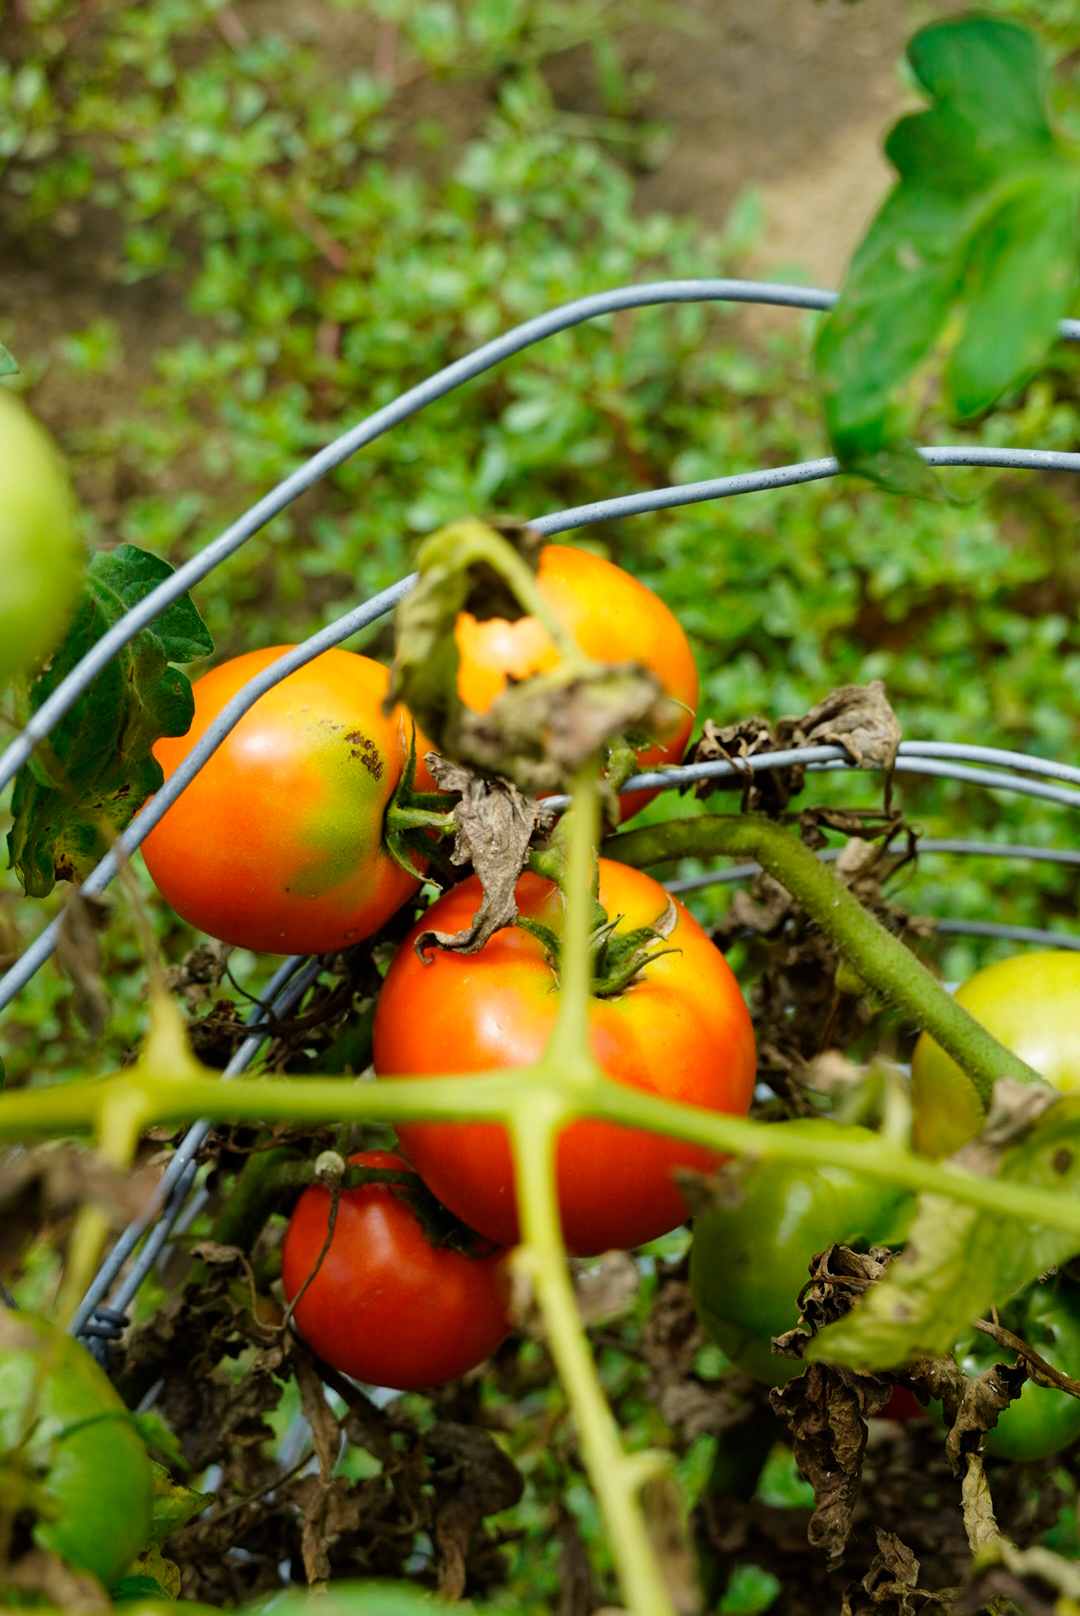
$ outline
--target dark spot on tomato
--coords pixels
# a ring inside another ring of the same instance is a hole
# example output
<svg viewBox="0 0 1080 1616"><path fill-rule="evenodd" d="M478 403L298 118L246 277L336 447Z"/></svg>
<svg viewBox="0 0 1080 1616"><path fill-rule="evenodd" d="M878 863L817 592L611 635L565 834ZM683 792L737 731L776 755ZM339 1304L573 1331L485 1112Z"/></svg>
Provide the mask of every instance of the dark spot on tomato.
<svg viewBox="0 0 1080 1616"><path fill-rule="evenodd" d="M351 757L361 762L375 780L381 780L384 770L383 760L376 745L373 740L358 730L347 733L344 739L351 744Z"/></svg>
<svg viewBox="0 0 1080 1616"><path fill-rule="evenodd" d="M1060 1147L1053 1155L1051 1164L1054 1171L1059 1174L1064 1174L1070 1170L1073 1162L1073 1152L1066 1147Z"/></svg>

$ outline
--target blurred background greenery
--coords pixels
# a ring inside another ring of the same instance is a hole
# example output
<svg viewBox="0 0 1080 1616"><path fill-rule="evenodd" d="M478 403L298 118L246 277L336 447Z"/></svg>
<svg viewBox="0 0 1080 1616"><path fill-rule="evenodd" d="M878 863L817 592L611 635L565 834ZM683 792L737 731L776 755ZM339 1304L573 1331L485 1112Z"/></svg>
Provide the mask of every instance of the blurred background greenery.
<svg viewBox="0 0 1080 1616"><path fill-rule="evenodd" d="M19 383L71 457L93 545L130 541L181 560L338 431L494 333L571 296L643 278L748 274L838 284L846 258L889 182L879 140L910 94L899 62L905 37L944 5L797 0L314 0L6 1L0 67L0 334L24 367ZM850 482L818 484L592 528L581 534L659 589L692 633L703 676L702 715L798 714L842 682L884 677L907 736L995 743L1075 760L1080 689L1078 487L1064 477L949 472L954 504L916 504ZM809 359L813 319L795 314L700 306L634 312L564 334L465 387L362 452L261 533L195 592L222 654L303 636L403 573L417 537L468 510L537 514L611 494L813 457L826 449ZM138 949L122 902L107 934L114 1019L103 1043L79 1034L64 981L50 965L5 1022L5 1056L12 1076L106 1065L137 1034L143 1005ZM1059 869L937 857L906 880L902 900L929 913L1071 928L1077 880ZM963 436L925 407L924 440L1076 448L1080 418L1077 359L1062 350L1046 373ZM924 831L1070 845L1064 809L905 779L901 803ZM1054 104L1065 129L1080 137L1080 93L1066 66L1080 36L1078 0L995 0L989 8L1035 27L1059 64ZM8 874L0 891L0 954L16 953L55 905L27 905ZM807 800L874 801L876 781L813 782ZM963 942L927 952L956 976L997 946ZM168 956L179 958L189 934L160 914ZM237 975L257 980L257 962L238 959Z"/></svg>

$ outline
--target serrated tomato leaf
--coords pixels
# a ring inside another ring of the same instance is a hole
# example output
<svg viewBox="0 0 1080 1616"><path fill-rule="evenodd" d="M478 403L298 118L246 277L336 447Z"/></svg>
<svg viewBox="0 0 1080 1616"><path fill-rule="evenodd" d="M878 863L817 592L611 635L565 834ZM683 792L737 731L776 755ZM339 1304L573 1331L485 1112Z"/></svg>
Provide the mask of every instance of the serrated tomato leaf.
<svg viewBox="0 0 1080 1616"><path fill-rule="evenodd" d="M990 1304L1002 1305L1038 1275L1067 1261L1080 1250L1080 1236L995 1215L938 1195L920 1196L904 1252L843 1318L821 1331L807 1348L806 1357L867 1371L893 1368L918 1355L946 1353ZM1080 1191L1080 1097L1059 1100L1002 1160L997 1178L1028 1184L1073 1197Z"/></svg>
<svg viewBox="0 0 1080 1616"><path fill-rule="evenodd" d="M820 330L814 354L833 448L842 465L900 493L940 492L936 478L907 440L912 382L957 314L964 315L962 331L946 376L950 404L966 417L987 408L1040 365L1080 283L1080 163L1055 137L1046 113L1045 70L1034 37L1016 25L984 16L933 24L913 37L907 53L916 77L933 105L898 121L884 148L899 177L855 254L839 298Z"/></svg>
<svg viewBox="0 0 1080 1616"><path fill-rule="evenodd" d="M58 879L79 880L88 872L164 777L150 750L159 737L184 735L191 724L194 709L190 681L175 663L187 663L210 654L214 645L193 604L185 595L133 638L92 681L17 775L12 798L13 825L8 837L9 860L29 895L46 896ZM114 623L173 572L167 562L132 545L96 555L88 568L83 593L62 644L30 690L30 706L35 711L86 653Z"/></svg>

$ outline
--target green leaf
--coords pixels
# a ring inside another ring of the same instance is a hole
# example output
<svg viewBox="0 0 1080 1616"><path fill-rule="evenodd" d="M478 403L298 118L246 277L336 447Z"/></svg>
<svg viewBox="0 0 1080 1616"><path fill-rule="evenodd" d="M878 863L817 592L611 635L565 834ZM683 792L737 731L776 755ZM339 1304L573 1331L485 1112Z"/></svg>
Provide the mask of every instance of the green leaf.
<svg viewBox="0 0 1080 1616"><path fill-rule="evenodd" d="M900 176L855 254L837 304L820 329L815 354L833 448L844 466L898 492L923 493L937 490L937 480L905 439L911 410L906 393L958 311L966 317L948 372L948 396L957 414L970 415L985 409L1042 363L1078 285L1080 166L1055 138L1045 110L1045 72L1036 41L1024 29L997 19L971 17L929 26L914 37L907 53L916 77L934 104L899 121L888 137L885 151Z"/></svg>
<svg viewBox="0 0 1080 1616"><path fill-rule="evenodd" d="M152 1460L153 1488L150 1542L152 1546L160 1545L173 1533L203 1512L214 1501L211 1495L174 1483L165 1467Z"/></svg>
<svg viewBox="0 0 1080 1616"><path fill-rule="evenodd" d="M1055 339L1059 321L1068 314L1076 281L1076 265L1080 257L1080 209L1073 175L1063 184L1061 176L1051 173L1042 188L1027 188L1005 202L975 242L970 270L973 293L962 333L950 358L946 379L951 408L959 417L971 417L990 407L1001 394L1036 371Z"/></svg>
<svg viewBox="0 0 1080 1616"><path fill-rule="evenodd" d="M142 631L96 677L17 776L12 798L13 827L8 836L9 859L29 895L46 896L57 879L78 880L88 872L148 797L162 784L163 774L150 749L159 737L184 735L191 724L194 706L190 682L175 664L209 655L214 645L191 601L184 596ZM168 562L125 544L112 552L96 554L88 569L83 592L65 638L29 694L35 711L81 658L122 615L173 572Z"/></svg>
<svg viewBox="0 0 1080 1616"><path fill-rule="evenodd" d="M169 1599L168 1591L153 1577L134 1573L123 1578L110 1589L110 1596L114 1605L120 1606L149 1599L154 1600Z"/></svg>
<svg viewBox="0 0 1080 1616"><path fill-rule="evenodd" d="M947 1198L929 1195L920 1198L905 1252L844 1318L822 1330L808 1346L805 1357L865 1370L893 1368L919 1355L945 1353L991 1304L1002 1305L1032 1280L1075 1256L1080 1242L1075 1236L963 1206ZM1072 1195L1080 1193L1080 1097L1059 1100L1023 1140L1005 1154L997 1177Z"/></svg>
<svg viewBox="0 0 1080 1616"><path fill-rule="evenodd" d="M19 373L19 366L16 360L9 350L0 342L0 377Z"/></svg>

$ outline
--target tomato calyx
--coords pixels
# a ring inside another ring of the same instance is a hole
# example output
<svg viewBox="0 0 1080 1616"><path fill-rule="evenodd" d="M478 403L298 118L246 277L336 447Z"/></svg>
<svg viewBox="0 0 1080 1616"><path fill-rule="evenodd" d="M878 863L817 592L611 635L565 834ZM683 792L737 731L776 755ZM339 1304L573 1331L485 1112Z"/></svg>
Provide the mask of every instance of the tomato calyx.
<svg viewBox="0 0 1080 1616"><path fill-rule="evenodd" d="M385 810L383 830L383 844L387 852L405 872L421 882L427 879L425 867L433 858L439 860L439 840L456 832L455 799L451 793L438 791L418 791L415 786L416 772L416 724L411 727L407 755L402 774Z"/></svg>
<svg viewBox="0 0 1080 1616"><path fill-rule="evenodd" d="M669 900L664 910L651 924L624 931L618 929L624 917L620 915L610 918L600 904L596 903L596 918L590 937L590 947L593 965L590 989L592 996L598 998L617 997L628 989L654 961L666 954L679 953L679 949L659 946L670 936L677 923L677 913L674 903ZM551 970L558 976L561 962L561 942L557 932L541 922L519 915L515 924L540 942Z"/></svg>

